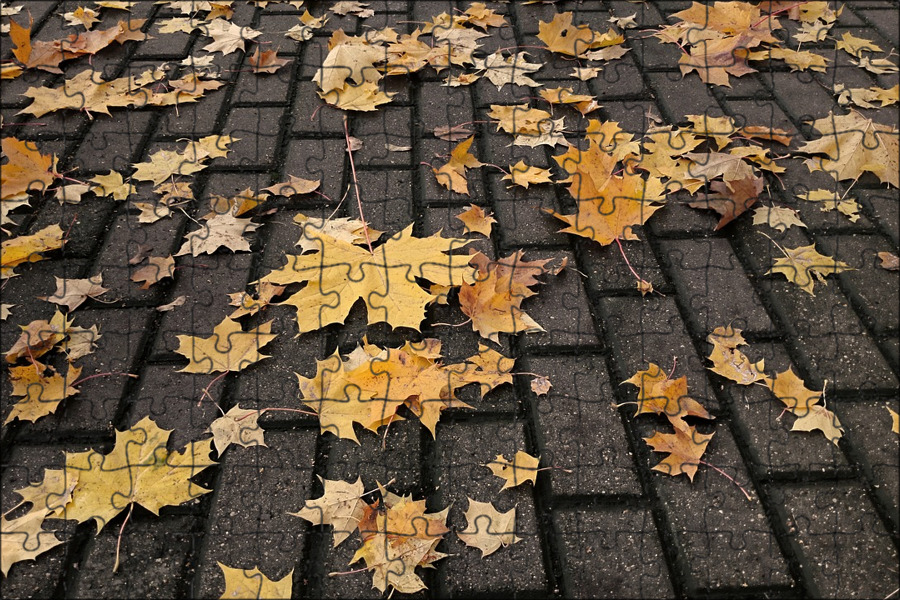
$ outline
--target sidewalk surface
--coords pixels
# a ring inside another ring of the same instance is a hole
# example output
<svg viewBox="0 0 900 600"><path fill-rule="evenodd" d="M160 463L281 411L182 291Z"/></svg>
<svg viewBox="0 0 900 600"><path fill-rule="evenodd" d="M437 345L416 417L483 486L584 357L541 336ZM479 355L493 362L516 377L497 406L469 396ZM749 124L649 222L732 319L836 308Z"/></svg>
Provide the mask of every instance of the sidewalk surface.
<svg viewBox="0 0 900 600"><path fill-rule="evenodd" d="M4 598L219 598L226 589L221 564L260 571L273 580L291 576L293 597L381 598L370 573L348 564L360 544L356 536L333 548L331 529L291 515L323 492L319 478L355 482L426 500L429 513L449 508L448 527L462 532L469 498L515 510L517 543L485 557L450 532L436 550L450 555L417 572L427 586L417 597L897 597L900 536L900 451L888 408L899 412L900 332L898 273L881 268L878 252L899 253L898 190L867 173L848 192L860 206L857 220L797 197L809 189L828 188L843 195L853 183L808 170L796 149L817 136L809 122L846 111L831 90L837 82L852 88L897 85L897 73L875 75L853 65L831 40L849 32L888 51L899 46L897 1L847 1L827 41L803 45L831 59L824 71L792 72L781 60L755 64L759 72L731 78L732 87L706 85L695 72L681 76L678 47L648 36L690 2L487 3L507 24L488 28L479 56L518 45L544 67L528 75L544 87L496 86L486 79L450 88L432 67L381 82L394 98L373 112L349 112L348 133L363 143L349 161L342 112L320 101L313 76L328 54L328 40L337 28L353 36L389 26L404 35L442 12L458 15L470 2L370 0L368 18L329 13L332 2L272 3L234 1L231 22L263 32L255 41L291 62L270 76L254 74L247 63L255 48L212 56L226 84L192 103L95 113L64 109L38 118L22 113L30 86L61 86L64 76L33 69L2 83L3 136L35 141L40 152L58 156L57 171L82 182L111 170L125 173L158 150L181 150L184 140L230 134L232 150L189 178L196 198L152 224L140 224L133 202L156 197L144 183L128 202L88 194L76 205L32 192L31 209L17 209L3 241L59 223L67 243L3 282L3 303L16 305L2 324L2 351L12 348L25 325L54 315L55 278L76 279L102 274L107 293L71 311L76 326L100 328L95 351L79 360L82 378L99 373L37 422L13 420L1 429L3 512L20 503L16 491L65 466L65 453L113 450L116 435L147 417L171 433L169 451L202 439L221 409L302 408L296 374L309 378L335 350L346 356L365 338L382 349L429 337L441 339L444 364L462 362L483 343L516 360L514 372L546 375L553 388L539 397L525 374L479 398L471 386L458 394L473 407L444 410L434 437L410 414L375 433L356 427L360 444L321 431L317 416L272 410L259 417L266 446L233 445L191 481L213 491L155 514L141 506L122 511L98 533L93 521L46 520L62 543L38 557L14 564L1 584ZM359 218L353 166L368 226L393 235L412 223L414 235L468 237L475 248L496 259L524 249L526 260L567 257L569 267L543 281L521 307L546 331L482 339L465 321L453 291L448 305L429 305L420 331L368 323L363 302L343 322L298 335L295 309L273 306L241 321L245 330L274 319L265 360L224 376L186 373L177 335L207 337L234 309L227 294L257 290L252 284L299 253L297 215L335 216ZM554 159L565 147L517 146L490 121L491 104L525 104L550 111L537 92L560 85L595 97L602 107L584 117L569 107L553 107L554 118L565 116L567 140L582 147L588 118L616 122L639 141L652 126L689 125L686 115L731 116L739 123L796 131L791 147L765 143L787 171L764 174L767 187L758 205L792 207L806 226L781 231L753 223L752 209L717 231L717 213L686 206L691 197L679 191L620 247L558 232L564 224L540 208L574 215L576 203L563 183L508 188L500 169L488 165L467 170L469 196L442 188L426 162L439 168L459 142L437 139L434 129L467 123L476 135L470 151L479 161L506 169L520 161L567 176ZM320 194L271 198L254 212L249 251L176 256L174 275L142 290L128 261L142 249L154 257L175 254L209 209L208 198L261 190L291 176L321 181ZM634 416L636 388L622 383L653 362L675 378L687 376L688 393L716 418L690 422L713 436L692 481L652 469L663 457L642 440L669 427L658 414ZM712 330L727 325L743 330L743 353L771 374L791 368L840 420L844 434L834 445L819 432L790 431L794 418L764 385L742 386L709 370ZM89 67L112 79L199 55L210 39L198 33L158 34L158 21L182 16L177 10L140 1L130 13L154 39L127 42L62 64L66 79ZM628 51L586 82L572 78L574 60L539 48L538 23L573 10L575 22L605 33L611 17L636 16L637 27L624 30ZM855 269L827 275L812 295L770 270L784 248L810 245ZM34 40L55 40L75 31L59 15L79 7L79 2L28 2ZM541 459L536 481L505 490L484 464L521 450ZM457 216L473 202L497 218L489 237L465 234ZM330 20L303 43L284 36L305 10ZM880 124L898 126L897 105L862 112ZM3 418L16 402L9 370L2 370ZM104 10L96 29L110 27L129 13ZM642 296L622 255L655 292ZM125 516L118 573L112 569ZM2 59L12 58L9 36L3 35ZM184 303L165 313L157 309L183 296Z"/></svg>

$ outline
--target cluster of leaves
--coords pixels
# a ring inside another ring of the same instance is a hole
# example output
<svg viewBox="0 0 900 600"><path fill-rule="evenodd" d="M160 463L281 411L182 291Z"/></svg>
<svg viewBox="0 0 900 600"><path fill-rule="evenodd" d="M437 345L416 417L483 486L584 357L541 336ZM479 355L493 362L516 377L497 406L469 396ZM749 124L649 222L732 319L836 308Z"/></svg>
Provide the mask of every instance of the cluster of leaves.
<svg viewBox="0 0 900 600"><path fill-rule="evenodd" d="M763 360L753 363L739 348L747 344L739 329L729 326L716 328L706 339L714 346L709 358L713 365L710 370L741 385L763 385L771 390L775 397L785 405L785 411L797 417L792 426L792 431L821 431L825 437L836 445L843 434L843 427L835 414L818 402L824 398L824 391L818 392L807 389L804 381L797 376L790 367L783 372L769 376L764 372L765 366Z"/></svg>

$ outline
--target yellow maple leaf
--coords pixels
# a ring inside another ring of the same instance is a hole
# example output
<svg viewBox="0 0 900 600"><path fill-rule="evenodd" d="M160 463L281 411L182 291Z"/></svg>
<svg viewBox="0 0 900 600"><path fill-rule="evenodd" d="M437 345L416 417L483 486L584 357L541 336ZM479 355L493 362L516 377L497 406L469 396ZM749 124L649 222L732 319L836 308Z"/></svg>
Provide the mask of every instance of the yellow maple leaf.
<svg viewBox="0 0 900 600"><path fill-rule="evenodd" d="M36 149L34 142L24 141L11 137L5 137L0 142L3 154L9 160L0 166L0 197L4 200L15 200L24 199L29 190L44 192L60 175L56 170L57 159L55 155L43 155Z"/></svg>
<svg viewBox="0 0 900 600"><path fill-rule="evenodd" d="M675 430L674 434L656 431L653 436L643 439L654 451L669 454L654 467L652 469L674 476L684 473L692 481L708 444L714 434L705 435L698 433L695 427L687 424L681 418L669 419Z"/></svg>
<svg viewBox="0 0 900 600"><path fill-rule="evenodd" d="M15 276L14 267L26 262L36 262L44 259L41 253L61 248L64 243L63 236L64 232L59 225L51 225L31 235L24 235L4 240L0 246L0 278L4 279Z"/></svg>
<svg viewBox="0 0 900 600"><path fill-rule="evenodd" d="M709 419L714 418L701 404L687 395L687 378L683 376L677 379L670 379L663 369L651 362L646 370L639 371L622 383L629 383L639 388L637 408L634 416L647 413L662 414L671 419L680 418L684 416L694 416Z"/></svg>
<svg viewBox="0 0 900 600"><path fill-rule="evenodd" d="M786 410L794 414L797 418L792 427L791 431L821 431L829 441L836 445L843 434L843 428L836 415L819 403L823 396L823 392L815 392L806 388L805 382L796 375L790 367L786 371L776 374L772 380L767 382L774 395L786 406Z"/></svg>
<svg viewBox="0 0 900 600"><path fill-rule="evenodd" d="M501 491L508 488L515 487L528 481L535 483L538 471L538 466L541 458L533 456L523 451L518 451L510 462L503 455L499 455L492 461L483 466L488 467L495 476L505 480L505 484L501 487Z"/></svg>
<svg viewBox="0 0 900 600"><path fill-rule="evenodd" d="M115 446L108 455L93 450L77 453L66 453L66 476L78 478L70 501L53 513L55 517L83 522L94 518L98 532L113 518L132 503L139 504L157 516L161 507L185 503L210 491L190 481L191 477L216 463L210 459L211 439L191 443L181 452L169 452L166 447L171 430L160 429L150 417L145 417L129 430L116 432Z"/></svg>
<svg viewBox="0 0 900 600"><path fill-rule="evenodd" d="M195 373L205 373L239 371L258 361L269 357L260 353L260 349L273 340L278 334L270 334L272 321L267 322L246 332L243 331L239 323L229 318L225 319L213 328L213 335L207 338L184 335L177 336L180 345L175 351L190 360L189 364L178 372Z"/></svg>
<svg viewBox="0 0 900 600"><path fill-rule="evenodd" d="M447 163L438 169L432 168L439 184L454 192L469 195L466 176L467 169L479 167L483 165L470 151L474 136L470 136L455 146L451 152L450 159Z"/></svg>
<svg viewBox="0 0 900 600"><path fill-rule="evenodd" d="M266 598L279 599L291 598L293 569L282 579L275 581L271 580L260 571L258 567L251 569L233 568L216 561L222 571L225 579L225 590L219 600L231 599L238 600L242 599L255 600Z"/></svg>
<svg viewBox="0 0 900 600"><path fill-rule="evenodd" d="M438 234L424 238L414 238L411 225L369 253L367 249L336 239L320 231L306 229L306 236L316 241L320 248L318 252L288 256L286 266L265 276L262 280L280 285L307 282L307 286L282 303L296 308L299 333L317 330L327 325L344 321L355 302L361 299L367 304L369 324L386 322L393 327L408 327L417 331L425 315L425 307L437 298L415 282L417 277L437 284L457 286L474 281L473 270L468 265L468 257L445 254L468 244L470 240L442 237Z"/></svg>
<svg viewBox="0 0 900 600"><path fill-rule="evenodd" d="M491 554L501 547L506 547L522 540L515 533L516 528L515 519L515 507L504 513L499 512L491 503L480 502L467 497L469 505L465 513L467 521L467 526L465 530L458 532L458 537L467 545L480 549L482 553L482 558Z"/></svg>
<svg viewBox="0 0 900 600"><path fill-rule="evenodd" d="M572 25L573 12L563 12L555 15L552 21L548 22L538 21L539 31L537 37L546 44L549 50L571 56L581 56L590 50L624 43L624 36L610 29L605 34L600 34L592 30L589 25Z"/></svg>
<svg viewBox="0 0 900 600"><path fill-rule="evenodd" d="M472 203L467 210L454 217L461 221L465 226L464 233L480 233L486 237L490 237L492 224L497 222L489 212L485 213L484 209Z"/></svg>
<svg viewBox="0 0 900 600"><path fill-rule="evenodd" d="M765 366L764 359L752 364L746 355L737 348L746 344L740 329L729 327L718 327L706 338L714 347L708 359L713 362L713 366L708 368L712 371L731 380L743 385L749 385L755 382L768 380L764 372Z"/></svg>
<svg viewBox="0 0 900 600"><path fill-rule="evenodd" d="M500 179L503 180L509 180L513 184L507 187L517 185L526 189L532 184L547 183L552 183L551 174L550 170L536 167L525 164L521 159L518 163L509 166L509 173Z"/></svg>
<svg viewBox="0 0 900 600"><path fill-rule="evenodd" d="M854 269L845 263L817 252L814 245L804 246L793 248L780 248L786 257L776 259L775 264L766 274L779 273L811 295L815 296L814 289L814 277L822 283L825 283L824 275L842 272Z"/></svg>
<svg viewBox="0 0 900 600"><path fill-rule="evenodd" d="M16 402L5 419L4 424L16 419L33 422L44 416L54 413L62 400L80 392L72 384L79 380L82 369L69 363L66 375L58 374L55 370L35 361L29 365L10 368L9 375L12 386L11 395L23 397Z"/></svg>

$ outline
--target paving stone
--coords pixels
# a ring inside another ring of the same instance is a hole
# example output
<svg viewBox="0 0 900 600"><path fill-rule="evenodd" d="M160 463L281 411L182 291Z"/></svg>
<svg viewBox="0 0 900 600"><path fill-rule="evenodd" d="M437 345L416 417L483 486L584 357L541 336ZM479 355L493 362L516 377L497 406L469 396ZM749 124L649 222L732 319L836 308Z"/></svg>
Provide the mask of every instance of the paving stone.
<svg viewBox="0 0 900 600"><path fill-rule="evenodd" d="M260 165L265 166L271 165L274 160L280 131L280 120L284 109L280 108L249 107L233 109L229 115L224 128L232 137L240 139L230 147L233 151L226 157L216 159L216 166L239 166L243 167Z"/></svg>
<svg viewBox="0 0 900 600"><path fill-rule="evenodd" d="M565 549L565 572L568 579L572 597L590 598L655 597L674 597L651 511L637 507L623 507L561 511L556 514L556 520Z"/></svg>
<svg viewBox="0 0 900 600"><path fill-rule="evenodd" d="M265 432L266 447L229 447L221 464L216 493L208 517L205 549L199 561L199 588L192 590L192 596L217 597L223 592L223 581L217 561L235 568L252 568L257 565L271 578L280 579L294 568L296 590L299 577L297 565L301 562L306 542L304 532L308 530L309 522L287 513L297 512L312 495L313 469L315 454L316 432L307 429Z"/></svg>
<svg viewBox="0 0 900 600"><path fill-rule="evenodd" d="M826 486L797 485L780 487L772 490L782 519L803 565L804 580L810 593L818 597L850 598L861 597L881 597L891 593L896 586L896 578L891 570L898 560L897 551L876 515L864 491L854 484L833 483ZM868 567L864 572L858 569L860 556L864 556Z"/></svg>
<svg viewBox="0 0 900 600"><path fill-rule="evenodd" d="M284 170L285 175L292 175L306 179L322 180L319 191L331 199L335 205L346 191L343 187L343 174L346 154L345 150L346 144L343 139L298 139L290 141L285 159ZM347 163L348 179L349 183L349 163Z"/></svg>
<svg viewBox="0 0 900 600"><path fill-rule="evenodd" d="M581 260L579 268L587 277L586 282L590 290L602 294L612 294L627 291L634 292L637 288L637 280L628 265L642 278L658 288L665 285L664 276L651 249L648 244L623 244L623 250L628 259L627 264L616 244L602 246L590 240L578 241Z"/></svg>
<svg viewBox="0 0 900 600"><path fill-rule="evenodd" d="M357 167L362 165L372 167L395 166L409 166L412 161L412 151L404 151L390 150L389 145L401 147L412 147L413 141L410 135L412 115L409 108L390 108L370 114L353 118L353 135L363 142L362 148L354 153L354 157Z"/></svg>
<svg viewBox="0 0 900 600"><path fill-rule="evenodd" d="M634 472L634 465L620 417L614 406L615 400L602 356L587 356L573 357L544 357L528 358L522 368L538 373L553 373L550 379L553 386L545 397L529 394L529 402L534 406L539 434L541 453L548 464L573 471L553 470L548 473L554 495L640 494L641 490Z"/></svg>

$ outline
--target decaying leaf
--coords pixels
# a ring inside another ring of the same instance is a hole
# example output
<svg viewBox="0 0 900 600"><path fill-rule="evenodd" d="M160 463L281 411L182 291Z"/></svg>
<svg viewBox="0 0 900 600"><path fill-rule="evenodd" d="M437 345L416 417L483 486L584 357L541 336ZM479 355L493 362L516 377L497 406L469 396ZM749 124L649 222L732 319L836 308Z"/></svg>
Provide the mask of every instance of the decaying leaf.
<svg viewBox="0 0 900 600"><path fill-rule="evenodd" d="M44 416L54 413L62 400L80 392L73 385L79 378L83 369L69 363L66 374L57 373L55 369L33 360L32 364L24 366L10 367L9 376L12 386L11 396L22 397L13 405L3 424L16 419L33 422Z"/></svg>
<svg viewBox="0 0 900 600"><path fill-rule="evenodd" d="M710 419L715 419L700 403L687 395L688 386L686 375L676 379L670 379L667 373L660 367L651 362L646 370L639 371L629 379L624 382L638 387L637 409L634 416L647 413L662 414L671 420L688 416L692 416Z"/></svg>
<svg viewBox="0 0 900 600"><path fill-rule="evenodd" d="M779 273L811 295L815 296L814 289L814 278L825 284L824 275L838 273L854 269L847 264L830 257L822 255L816 251L813 245L794 248L779 248L786 256L775 260L775 265L766 274Z"/></svg>
<svg viewBox="0 0 900 600"><path fill-rule="evenodd" d="M724 377L743 385L749 385L758 381L766 382L767 378L764 372L765 367L764 360L753 363L737 348L747 344L741 334L742 330L730 326L718 327L706 338L714 347L708 359L714 363L710 370Z"/></svg>
<svg viewBox="0 0 900 600"><path fill-rule="evenodd" d="M92 519L97 523L97 531L132 503L139 504L158 516L160 508L171 505L179 505L194 499L210 491L195 483L191 482L190 478L216 463L210 459L211 440L192 442L181 452L169 452L166 447L171 430L160 429L150 417L145 417L128 430L116 432L116 443L110 454L102 454L95 450L77 453L66 453L66 477L77 479L70 500L53 513L54 517L74 520L82 522Z"/></svg>
<svg viewBox="0 0 900 600"><path fill-rule="evenodd" d="M467 210L454 217L459 220L465 225L464 234L475 233L480 233L486 237L490 237L492 224L497 222L490 213L485 213L484 209L472 203Z"/></svg>
<svg viewBox="0 0 900 600"><path fill-rule="evenodd" d="M456 535L467 545L480 549L482 553L482 558L492 554L501 547L506 547L522 540L515 533L515 508L501 514L491 503L480 502L467 497L469 505L465 513L467 521L467 528Z"/></svg>
<svg viewBox="0 0 900 600"><path fill-rule="evenodd" d="M843 428L836 415L819 403L823 396L822 392L815 392L805 387L805 382L801 379L790 368L786 371L776 374L770 383L770 388L775 396L786 406L786 410L797 417L792 427L791 431L810 431L819 430L830 441L836 445L843 434Z"/></svg>
<svg viewBox="0 0 900 600"><path fill-rule="evenodd" d="M70 330L73 322L57 309L50 321L42 320L36 320L24 326L19 326L22 332L14 344L5 354L7 363L14 363L27 356L30 360L37 358L48 352L65 339Z"/></svg>
<svg viewBox="0 0 900 600"><path fill-rule="evenodd" d="M840 192L821 189L807 191L797 195L797 197L810 202L816 202L820 203L820 210L824 212L835 210L844 215L852 222L856 222L860 217L859 211L860 207L855 199L847 197L846 193L842 195L838 193Z"/></svg>
<svg viewBox="0 0 900 600"><path fill-rule="evenodd" d="M475 59L475 69L485 71L483 76L494 84L499 89L508 84L536 87L540 85L527 75L539 70L543 64L527 62L528 53L523 52L515 53L508 57L503 56L502 52L498 51L483 59Z"/></svg>
<svg viewBox="0 0 900 600"><path fill-rule="evenodd" d="M440 139L453 142L462 140L472 135L473 131L469 128L467 124L462 124L454 126L446 126L436 127L433 131L434 136Z"/></svg>
<svg viewBox="0 0 900 600"><path fill-rule="evenodd" d="M288 64L291 60L278 58L276 51L269 50L261 51L258 45L255 53L248 58L248 63L254 73L263 73L272 74L278 71L282 67Z"/></svg>
<svg viewBox="0 0 900 600"><path fill-rule="evenodd" d="M351 535L357 528L364 515L367 504L362 498L365 492L364 486L360 477L353 484L338 480L330 480L319 477L324 487L323 495L319 498L312 500L307 500L304 507L296 513L288 513L309 521L314 525L332 525L334 529L333 534L334 539L333 546L336 547Z"/></svg>
<svg viewBox="0 0 900 600"><path fill-rule="evenodd" d="M270 579L261 572L257 566L250 570L246 569L228 567L217 561L218 566L222 569L225 580L225 590L219 600L236 600L245 599L249 600L270 599L285 599L291 597L292 589L292 578L293 570L280 580L274 581Z"/></svg>
<svg viewBox="0 0 900 600"><path fill-rule="evenodd" d="M551 114L546 111L531 108L526 104L519 105L492 105L488 116L497 120L497 130L502 130L515 136L513 144L530 147L536 147L542 145L554 146L558 144L565 146L569 145L563 134L564 130L564 118L553 119Z"/></svg>
<svg viewBox="0 0 900 600"><path fill-rule="evenodd" d="M327 325L344 321L355 302L361 299L366 302L369 323L387 322L393 327L408 327L417 331L425 315L425 309L436 297L422 288L414 279L419 278L438 284L456 286L474 281L473 270L467 265L468 257L445 254L468 244L469 240L432 236L425 238L414 238L411 225L374 249L374 253L310 228L305 229L305 237L316 241L318 252L289 256L285 266L265 276L262 280L280 285L307 282L306 286L282 303L296 308L298 326L301 333L317 330Z"/></svg>
<svg viewBox="0 0 900 600"><path fill-rule="evenodd" d="M259 446L266 446L264 438L264 430L258 424L258 419L261 413L259 410L242 409L238 403L226 413L212 422L207 431L213 435L213 443L220 458L229 445L236 444L244 447Z"/></svg>
<svg viewBox="0 0 900 600"><path fill-rule="evenodd" d="M195 256L202 254L212 254L220 248L225 247L235 252L244 251L250 252L250 242L244 238L244 234L254 232L260 225L248 219L240 219L230 212L223 214L218 214L201 224L201 228L187 234L184 243L175 256L180 256L188 254Z"/></svg>
<svg viewBox="0 0 900 600"><path fill-rule="evenodd" d="M782 232L793 226L806 228L806 226L800 219L796 210L785 207L770 207L764 206L756 209L753 214L753 225L767 225Z"/></svg>
<svg viewBox="0 0 900 600"><path fill-rule="evenodd" d="M265 358L270 358L259 351L278 335L270 333L272 320L245 332L241 329L241 325L232 319L226 318L213 328L213 335L207 338L184 335L177 336L180 345L175 351L190 360L189 364L178 372L195 373L205 373L239 371Z"/></svg>
<svg viewBox="0 0 900 600"><path fill-rule="evenodd" d="M109 291L108 289L102 286L102 273L95 276L84 279L66 279L55 277L57 289L53 295L39 298L59 305L68 307L70 312L74 310L89 298L95 299Z"/></svg>
<svg viewBox="0 0 900 600"><path fill-rule="evenodd" d="M708 444L714 434L700 434L694 426L689 425L682 418L669 419L675 430L673 434L656 431L653 436L643 439L654 451L669 454L652 469L673 476L684 474L692 481Z"/></svg>
<svg viewBox="0 0 900 600"><path fill-rule="evenodd" d="M555 15L553 20L549 22L539 21L539 32L537 37L546 44L549 50L570 56L581 56L591 50L624 43L624 36L616 33L611 29L602 35L592 30L589 25L572 25L573 12L563 12Z"/></svg>
<svg viewBox="0 0 900 600"><path fill-rule="evenodd" d="M320 180L309 180L290 175L288 181L278 183L261 190L275 195L289 197L297 195L307 194L312 192L319 188L320 184Z"/></svg>
<svg viewBox="0 0 900 600"><path fill-rule="evenodd" d="M540 457L535 457L523 451L518 451L514 456L512 461L507 460L503 455L499 455L492 461L483 466L488 467L495 476L505 480L505 484L501 487L501 491L505 489L515 487L528 481L535 483L538 471L538 466L540 461Z"/></svg>
<svg viewBox="0 0 900 600"><path fill-rule="evenodd" d="M881 261L879 265L881 268L892 271L900 270L900 258L898 255L888 252L878 252L877 255Z"/></svg>
<svg viewBox="0 0 900 600"><path fill-rule="evenodd" d="M550 380L546 377L534 377L532 380L530 385L532 392L539 396L546 396L552 387Z"/></svg>
<svg viewBox="0 0 900 600"><path fill-rule="evenodd" d="M708 195L705 199L688 203L690 207L710 209L718 213L721 217L714 230L719 230L755 205L758 201L765 184L764 178L751 173L748 177L736 180L723 182L717 181L712 182L709 187L714 194Z"/></svg>
<svg viewBox="0 0 900 600"><path fill-rule="evenodd" d="M130 278L133 282L142 283L141 289L147 289L161 280L170 277L174 277L175 267L175 261L173 256L170 255L166 257L148 257L148 264L136 269L132 274Z"/></svg>
<svg viewBox="0 0 900 600"><path fill-rule="evenodd" d="M550 170L527 165L521 159L518 163L509 166L509 173L500 179L511 181L510 187L517 185L526 189L532 184L547 183L552 183Z"/></svg>
<svg viewBox="0 0 900 600"><path fill-rule="evenodd" d="M451 151L450 160L444 165L437 169L431 168L439 184L454 192L469 195L466 174L467 169L481 167L483 164L469 152L474 136L461 142Z"/></svg>
<svg viewBox="0 0 900 600"><path fill-rule="evenodd" d="M0 196L4 201L25 199L28 191L32 190L40 192L44 192L55 180L61 176L56 170L57 159L55 155L44 155L37 150L34 142L24 141L11 137L5 137L0 142L3 154L8 160L0 166Z"/></svg>

